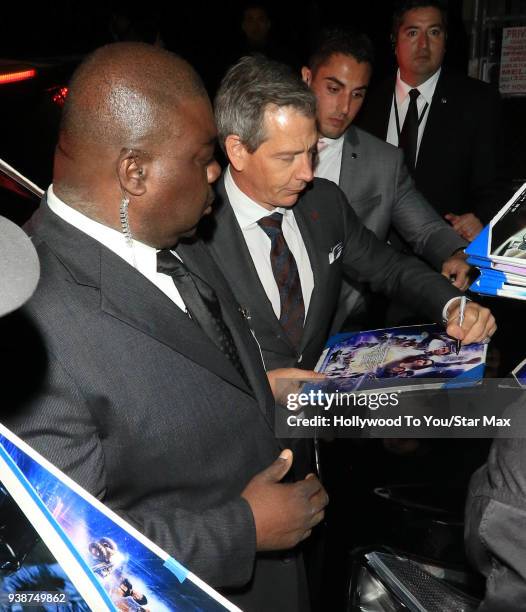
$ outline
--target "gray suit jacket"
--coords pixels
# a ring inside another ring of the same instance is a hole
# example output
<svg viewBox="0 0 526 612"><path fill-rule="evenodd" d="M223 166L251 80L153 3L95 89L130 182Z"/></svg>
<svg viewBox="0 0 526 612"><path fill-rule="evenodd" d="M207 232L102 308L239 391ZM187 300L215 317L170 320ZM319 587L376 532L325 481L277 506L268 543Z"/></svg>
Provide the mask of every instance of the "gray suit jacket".
<svg viewBox="0 0 526 612"><path fill-rule="evenodd" d="M259 278L241 231L229 202L221 179L217 187L218 197L215 214L215 226L206 228L208 246L217 264L221 269L241 306L246 309L250 318L249 322L260 344L267 369L296 366L307 369L314 368L328 337L330 324L338 302L343 277L369 283L373 289L382 291L414 306L430 320L441 321L443 305L451 298L461 294L448 281L419 261L396 252L365 228L349 205L342 191L330 181L317 178L309 185L294 207L294 215L303 238L314 276L314 286L300 347L297 351L288 340L274 312ZM333 262L329 255L337 247L341 247L340 254Z"/></svg>
<svg viewBox="0 0 526 612"><path fill-rule="evenodd" d="M473 564L487 579L485 596L480 608L480 612L507 612L524 610L526 599L526 438L504 439L498 438L493 443L487 463L474 474L470 484L467 501L465 519L465 537L467 553ZM525 407L521 404L519 410Z"/></svg>
<svg viewBox="0 0 526 612"><path fill-rule="evenodd" d="M246 610L266 610L270 600L274 609L301 610L297 560L288 563L256 554L256 536L252 511L240 494L250 479L275 460L281 449L273 433L274 404L257 346L237 304L220 273L201 243L181 245L179 251L189 269L214 287L251 384L250 389L224 355L177 306L141 274L101 244L60 219L45 205L34 236L43 271L38 289L26 307L8 320L2 320L3 350L21 353L20 363L34 362L21 381L19 372L12 404L3 404L2 421L66 473L214 587L232 587L229 596ZM16 335L11 343L6 340L8 331Z"/></svg>
<svg viewBox="0 0 526 612"><path fill-rule="evenodd" d="M392 228L409 244L415 254L422 258L434 268L439 271L444 260L457 250L468 245L439 215L416 188L406 168L401 150L352 125L345 134L342 155L339 184L353 209L366 227L375 233L380 240L386 241ZM363 287L344 282L339 306L333 322L333 330L337 332L350 313L364 307Z"/></svg>

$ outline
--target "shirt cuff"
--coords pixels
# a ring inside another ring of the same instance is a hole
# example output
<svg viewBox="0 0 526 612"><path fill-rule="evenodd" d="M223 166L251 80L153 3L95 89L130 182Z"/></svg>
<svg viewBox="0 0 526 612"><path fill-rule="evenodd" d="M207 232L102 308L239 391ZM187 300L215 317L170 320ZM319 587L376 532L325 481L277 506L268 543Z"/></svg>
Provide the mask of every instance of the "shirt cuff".
<svg viewBox="0 0 526 612"><path fill-rule="evenodd" d="M442 313L442 318L445 325L448 321L448 314L450 307L455 300L459 300L462 299L462 296L456 296L447 301L443 308ZM473 301L466 297L466 302L468 302Z"/></svg>

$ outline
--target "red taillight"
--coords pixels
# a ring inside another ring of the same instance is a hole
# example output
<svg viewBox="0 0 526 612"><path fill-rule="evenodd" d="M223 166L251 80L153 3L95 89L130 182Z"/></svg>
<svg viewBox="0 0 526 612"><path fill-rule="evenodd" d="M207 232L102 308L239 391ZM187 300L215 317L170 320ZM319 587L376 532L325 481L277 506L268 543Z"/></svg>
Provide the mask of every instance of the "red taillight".
<svg viewBox="0 0 526 612"><path fill-rule="evenodd" d="M68 92L68 87L61 87L53 91L52 98L53 102L61 107L64 105Z"/></svg>
<svg viewBox="0 0 526 612"><path fill-rule="evenodd" d="M0 84L6 84L26 80L36 77L36 70L32 69L27 70L5 73L0 73Z"/></svg>

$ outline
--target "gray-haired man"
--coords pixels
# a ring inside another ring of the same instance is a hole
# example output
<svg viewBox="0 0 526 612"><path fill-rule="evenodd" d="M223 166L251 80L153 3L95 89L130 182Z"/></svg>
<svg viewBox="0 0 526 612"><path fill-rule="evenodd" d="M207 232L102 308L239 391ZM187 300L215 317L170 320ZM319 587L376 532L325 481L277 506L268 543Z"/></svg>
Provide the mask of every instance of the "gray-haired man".
<svg viewBox="0 0 526 612"><path fill-rule="evenodd" d="M261 57L245 57L230 69L224 78L215 101L215 109L220 141L230 163L218 186L219 203L216 215L216 227L208 245L250 320L261 347L267 369L300 367L310 369L314 367L326 340L344 276L371 284L372 288L407 302L432 320L448 319L448 333L468 343L481 340L495 331L495 323L490 311L470 301L462 330L456 323L460 292L445 279L417 260L397 253L363 226L339 188L330 181L313 178L312 163L318 141L315 98L304 83L284 66Z"/></svg>

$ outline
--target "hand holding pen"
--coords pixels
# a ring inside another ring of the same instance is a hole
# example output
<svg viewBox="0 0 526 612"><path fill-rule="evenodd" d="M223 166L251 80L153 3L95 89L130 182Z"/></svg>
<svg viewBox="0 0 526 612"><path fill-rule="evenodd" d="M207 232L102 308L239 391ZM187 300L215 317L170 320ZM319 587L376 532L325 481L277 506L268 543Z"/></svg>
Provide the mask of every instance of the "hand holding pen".
<svg viewBox="0 0 526 612"><path fill-rule="evenodd" d="M457 355L461 344L465 344L488 342L496 330L496 325L495 320L490 310L472 301L468 301L463 295L453 303L449 309L446 330L449 336L457 340Z"/></svg>

